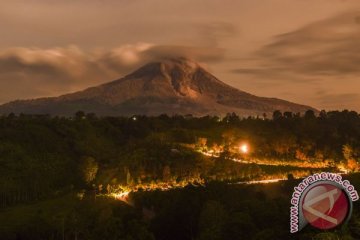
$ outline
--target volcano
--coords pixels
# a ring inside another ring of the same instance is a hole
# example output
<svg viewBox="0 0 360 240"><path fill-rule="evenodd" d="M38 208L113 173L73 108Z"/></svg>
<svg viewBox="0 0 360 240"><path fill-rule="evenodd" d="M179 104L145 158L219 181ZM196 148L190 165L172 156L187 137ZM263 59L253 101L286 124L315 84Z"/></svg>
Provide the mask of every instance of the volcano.
<svg viewBox="0 0 360 240"><path fill-rule="evenodd" d="M82 91L63 95L58 97L41 98L29 100L18 100L7 103L0 106L0 114L14 113L35 114L46 114L62 116L71 116L78 111L91 112L101 116L117 116L175 114L200 116L207 115L223 115L233 112L241 116L257 116L265 114L270 115L276 110L303 113L308 110L316 110L311 107L290 102L275 98L259 97L232 87L219 80L194 61L182 58L170 59L149 63L128 75L120 79L97 86L88 88Z"/></svg>

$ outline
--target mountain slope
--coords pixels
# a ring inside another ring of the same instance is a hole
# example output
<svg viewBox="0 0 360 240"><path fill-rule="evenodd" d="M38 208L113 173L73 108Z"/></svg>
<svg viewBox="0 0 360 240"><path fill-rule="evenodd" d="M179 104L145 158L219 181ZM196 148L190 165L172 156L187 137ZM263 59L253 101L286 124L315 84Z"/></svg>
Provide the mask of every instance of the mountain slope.
<svg viewBox="0 0 360 240"><path fill-rule="evenodd" d="M164 113L170 114L217 115L223 115L229 112L234 112L241 115L253 115L271 114L274 110L297 112L304 112L309 109L315 110L308 106L301 105L274 98L258 97L232 87L220 81L196 63L186 59L179 58L150 63L121 79L77 92L56 97L14 101L0 106L0 113L5 114L12 113L47 114L68 116L79 110L95 113L99 115L132 115L136 114L157 115Z"/></svg>

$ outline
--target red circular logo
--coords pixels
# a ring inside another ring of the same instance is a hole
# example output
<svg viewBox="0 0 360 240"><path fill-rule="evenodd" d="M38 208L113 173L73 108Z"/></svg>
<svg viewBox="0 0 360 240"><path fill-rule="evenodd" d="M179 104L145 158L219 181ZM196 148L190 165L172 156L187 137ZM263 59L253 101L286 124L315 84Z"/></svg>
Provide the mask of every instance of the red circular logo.
<svg viewBox="0 0 360 240"><path fill-rule="evenodd" d="M343 223L347 216L349 211L349 205L348 198L345 192L341 189L331 184L323 183L315 186L310 189L303 198L302 205L303 214L306 220L313 226L320 229L330 229L335 227Z"/></svg>

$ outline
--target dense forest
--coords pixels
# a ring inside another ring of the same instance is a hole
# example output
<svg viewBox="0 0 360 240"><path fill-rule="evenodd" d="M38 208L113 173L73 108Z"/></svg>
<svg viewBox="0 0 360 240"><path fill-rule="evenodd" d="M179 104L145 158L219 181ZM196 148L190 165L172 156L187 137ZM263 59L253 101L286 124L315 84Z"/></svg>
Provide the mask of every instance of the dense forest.
<svg viewBox="0 0 360 240"><path fill-rule="evenodd" d="M327 169L332 171L350 173L360 187L359 177L356 173L360 168L360 115L351 111L321 112L317 115L311 111L302 116L288 112L282 113L277 111L271 116L242 118L232 113L222 118L211 116L202 117L161 115L156 117L143 116L123 117L100 117L79 111L71 118L53 117L46 115L10 115L0 117L0 233L4 239L277 239L293 239L288 234L288 200L294 181L313 172ZM300 239L310 239L316 235L320 239L333 239L337 236L349 239L360 239L359 206L349 228L339 230L335 233L321 233L310 230L296 237ZM273 178L290 179L273 186L277 195L261 187L256 188L227 184L248 180ZM133 207L108 197L112 193L129 191ZM241 152L241 147L245 142L249 148L246 152ZM185 188L166 191L159 190L185 186Z"/></svg>

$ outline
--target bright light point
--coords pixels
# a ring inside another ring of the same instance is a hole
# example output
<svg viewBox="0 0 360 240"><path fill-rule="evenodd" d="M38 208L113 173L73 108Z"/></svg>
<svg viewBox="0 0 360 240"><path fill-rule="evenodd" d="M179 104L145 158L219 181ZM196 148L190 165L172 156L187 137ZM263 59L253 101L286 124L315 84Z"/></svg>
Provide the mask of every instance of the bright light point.
<svg viewBox="0 0 360 240"><path fill-rule="evenodd" d="M248 153L249 149L248 145L246 144L242 144L240 147L240 151L245 154L246 153Z"/></svg>

